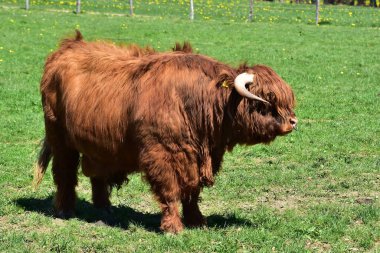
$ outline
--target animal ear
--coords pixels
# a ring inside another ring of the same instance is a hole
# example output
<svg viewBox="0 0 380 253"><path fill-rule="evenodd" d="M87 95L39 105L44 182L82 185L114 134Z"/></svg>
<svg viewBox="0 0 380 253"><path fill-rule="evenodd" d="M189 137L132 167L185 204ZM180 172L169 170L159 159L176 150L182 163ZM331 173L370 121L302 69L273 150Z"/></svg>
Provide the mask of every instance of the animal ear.
<svg viewBox="0 0 380 253"><path fill-rule="evenodd" d="M220 87L224 88L228 88L233 86L233 79L228 73L224 72L220 73L217 80L217 86Z"/></svg>
<svg viewBox="0 0 380 253"><path fill-rule="evenodd" d="M193 53L193 50L191 44L189 42L185 41L182 46L180 43L176 42L175 46L171 49L175 52L177 51L185 53Z"/></svg>

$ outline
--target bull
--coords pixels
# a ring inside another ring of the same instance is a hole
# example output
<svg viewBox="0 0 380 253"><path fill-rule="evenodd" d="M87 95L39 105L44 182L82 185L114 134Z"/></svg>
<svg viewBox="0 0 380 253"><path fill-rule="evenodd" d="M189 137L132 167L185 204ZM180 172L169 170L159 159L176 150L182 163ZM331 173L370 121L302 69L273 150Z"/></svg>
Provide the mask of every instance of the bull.
<svg viewBox="0 0 380 253"><path fill-rule="evenodd" d="M57 189L54 204L57 216L67 219L74 214L78 168L80 163L84 175L90 178L92 189L92 200L95 207L110 210L110 195L113 187L122 185L132 172L141 172L149 184L160 206L162 214L160 229L165 232L179 233L185 225L191 227L203 226L207 223L198 206L199 196L203 187L213 185L215 176L220 169L224 154L238 144L249 145L272 142L277 136L288 134L296 127L297 121L294 111L295 101L294 95L289 85L270 68L262 65L249 66L244 63L236 69L204 55L193 53L190 44L177 44L172 52L159 53L150 48L143 48L136 46L118 46L103 42L87 42L83 40L81 33L77 31L76 38L62 40L59 48L47 58L40 86L45 124L45 136L35 169L35 186L40 183L51 159L53 177ZM183 209L183 223L178 208L179 201Z"/></svg>

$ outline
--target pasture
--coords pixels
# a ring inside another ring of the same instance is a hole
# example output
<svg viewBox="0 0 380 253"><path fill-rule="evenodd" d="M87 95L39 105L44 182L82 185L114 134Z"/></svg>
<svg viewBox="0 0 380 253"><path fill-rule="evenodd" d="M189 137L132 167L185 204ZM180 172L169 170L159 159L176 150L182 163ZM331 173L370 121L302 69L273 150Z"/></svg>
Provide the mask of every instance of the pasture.
<svg viewBox="0 0 380 253"><path fill-rule="evenodd" d="M213 12L211 16L190 22L185 15L147 15L126 16L109 14L119 12L116 7L103 12L88 12L78 15L42 5L27 12L11 1L5 0L0 3L0 252L306 252L380 252L380 36L379 9L351 7L333 6L325 7L331 18L317 26L307 20L315 17L312 11L307 17L293 18L293 12L286 12L271 20L266 16L251 23ZM190 41L197 51L235 66L244 61L269 65L292 86L297 98L296 114L299 120L298 130L285 137L279 137L271 145L239 146L225 157L222 169L213 187L204 189L200 207L208 222L208 228L186 230L177 236L163 234L158 231L160 220L159 209L147 185L138 174L132 175L129 183L118 190L114 189L111 200L114 207L114 217L107 216L91 206L91 187L87 178L80 174L76 219L64 220L54 218L52 204L55 189L50 169L36 193L32 189L32 169L37 153L39 143L44 134L43 117L39 92L39 83L46 56L57 48L60 39L73 35L75 29L80 29L86 40L105 40L117 43L134 43L151 46L160 51L170 50L176 41ZM258 8L277 8L278 4L258 3Z"/></svg>

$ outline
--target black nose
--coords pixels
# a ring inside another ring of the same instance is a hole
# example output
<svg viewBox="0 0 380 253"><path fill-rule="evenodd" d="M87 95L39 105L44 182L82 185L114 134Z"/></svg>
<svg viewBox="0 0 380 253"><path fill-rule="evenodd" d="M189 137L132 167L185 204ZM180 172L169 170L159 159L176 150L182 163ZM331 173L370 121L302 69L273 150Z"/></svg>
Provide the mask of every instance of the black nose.
<svg viewBox="0 0 380 253"><path fill-rule="evenodd" d="M290 124L292 125L293 129L297 129L296 128L298 120L295 118L290 118Z"/></svg>

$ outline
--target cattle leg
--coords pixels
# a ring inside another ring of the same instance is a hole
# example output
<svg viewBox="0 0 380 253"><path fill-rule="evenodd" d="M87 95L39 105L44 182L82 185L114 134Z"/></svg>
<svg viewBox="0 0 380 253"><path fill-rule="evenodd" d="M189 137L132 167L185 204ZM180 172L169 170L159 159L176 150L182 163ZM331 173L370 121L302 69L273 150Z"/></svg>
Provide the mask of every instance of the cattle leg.
<svg viewBox="0 0 380 253"><path fill-rule="evenodd" d="M203 216L199 208L198 202L199 200L200 188L196 188L198 189L191 191L190 190L188 194L183 194L183 196L181 200L183 208L183 212L184 220L185 225L189 227L200 227L206 225L206 220Z"/></svg>
<svg viewBox="0 0 380 253"><path fill-rule="evenodd" d="M55 198L55 208L57 216L64 219L72 217L74 215L74 211L76 198L75 188L77 184L77 175L79 159L79 153L75 151L64 148L62 146L58 149L53 147L53 164L52 169L53 173L54 181L57 187L57 190Z"/></svg>
<svg viewBox="0 0 380 253"><path fill-rule="evenodd" d="M92 197L93 203L96 208L101 208L107 210L105 211L110 211L111 209L111 203L109 199L111 191L111 188L104 178L103 179L95 177L91 177L90 180L91 180L92 192Z"/></svg>
<svg viewBox="0 0 380 253"><path fill-rule="evenodd" d="M162 214L161 223L160 229L164 232L172 233L176 234L183 230L183 225L180 216L178 208L178 203L180 199L180 188L178 184L175 171L169 167L165 168L153 166L151 168L150 165L146 171L146 178L149 182L151 186L152 190L155 194L160 204Z"/></svg>
<svg viewBox="0 0 380 253"><path fill-rule="evenodd" d="M178 202L176 201L161 201L160 205L162 213L161 224L160 229L164 232L166 232L176 234L182 231L183 229L183 225L180 218L178 207Z"/></svg>

